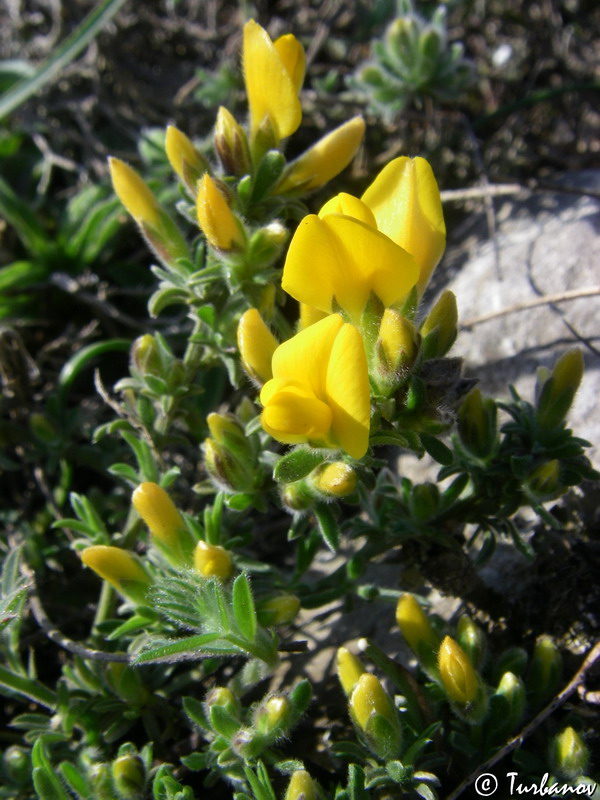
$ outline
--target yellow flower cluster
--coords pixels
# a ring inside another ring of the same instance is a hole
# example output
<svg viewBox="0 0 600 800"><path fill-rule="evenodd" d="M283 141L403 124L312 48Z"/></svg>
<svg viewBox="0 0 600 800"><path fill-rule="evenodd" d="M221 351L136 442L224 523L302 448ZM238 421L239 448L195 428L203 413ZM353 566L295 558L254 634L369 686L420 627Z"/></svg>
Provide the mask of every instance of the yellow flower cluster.
<svg viewBox="0 0 600 800"><path fill-rule="evenodd" d="M342 193L326 203L318 214L303 218L290 244L283 272L282 287L301 304L300 332L280 346L256 309L251 309L242 316L238 330L238 343L244 368L261 387L262 427L273 437L286 444L308 443L314 447L339 448L354 458L362 458L368 449L370 421L370 396L369 365L365 344L372 321L364 316L374 297L384 310L375 316L382 356L393 369L400 357L409 363L415 356L416 334L413 324L398 311L412 291L419 300L445 248L445 228L439 191L430 165L423 158L399 158L387 165L360 198Z"/></svg>

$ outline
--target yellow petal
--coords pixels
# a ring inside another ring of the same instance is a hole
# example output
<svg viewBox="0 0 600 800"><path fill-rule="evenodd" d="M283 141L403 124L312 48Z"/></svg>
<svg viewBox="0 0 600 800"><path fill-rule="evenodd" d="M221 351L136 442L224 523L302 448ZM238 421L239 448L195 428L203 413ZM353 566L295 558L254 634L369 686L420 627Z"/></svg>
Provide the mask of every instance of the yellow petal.
<svg viewBox="0 0 600 800"><path fill-rule="evenodd" d="M400 157L387 164L362 196L362 200L373 210L378 228L416 258L420 273L416 288L421 296L435 267L441 258L445 248L446 231L438 186L429 163L423 158Z"/></svg>
<svg viewBox="0 0 600 800"><path fill-rule="evenodd" d="M109 582L119 591L123 590L123 582L137 583L147 586L149 582L149 577L134 555L127 551L113 546L95 545L85 548L81 553L81 559L84 564L92 569L101 577Z"/></svg>
<svg viewBox="0 0 600 800"><path fill-rule="evenodd" d="M328 314L320 310L300 302L299 315L298 330L301 331L324 318Z"/></svg>
<svg viewBox="0 0 600 800"><path fill-rule="evenodd" d="M251 133L253 137L266 119L270 122L277 139L282 139L292 134L301 123L301 108L295 85L278 51L265 30L252 19L244 26L243 49L243 69L250 112Z"/></svg>
<svg viewBox="0 0 600 800"><path fill-rule="evenodd" d="M194 565L197 571L204 577L216 577L222 581L226 581L231 576L233 569L233 565L230 553L224 548L218 545L211 545L200 539L197 544L194 554Z"/></svg>
<svg viewBox="0 0 600 800"><path fill-rule="evenodd" d="M278 347L273 356L272 367L274 377L287 379L306 387L315 397L325 400L328 363L335 338L344 324L342 318L336 314L332 314L302 331ZM261 392L261 402L263 397Z"/></svg>
<svg viewBox="0 0 600 800"><path fill-rule="evenodd" d="M237 336L238 346L244 368L249 375L260 383L267 381L272 377L272 370L271 363L272 357L279 344L264 321L257 309L249 309L242 316L238 325Z"/></svg>
<svg viewBox="0 0 600 800"><path fill-rule="evenodd" d="M144 482L135 489L132 496L132 504L147 525L152 535L169 549L179 555L181 551L180 532L185 529L185 523L170 497L164 489L155 483L151 482Z"/></svg>
<svg viewBox="0 0 600 800"><path fill-rule="evenodd" d="M330 408L323 402L315 397L306 394L296 386L288 386L271 395L269 401L265 406L261 419L262 426L268 433L279 441L288 444L302 443L307 441L326 444L328 435L331 427L332 415ZM263 397L261 392L261 402Z"/></svg>
<svg viewBox="0 0 600 800"><path fill-rule="evenodd" d="M274 43L274 46L283 64L291 79L297 94L299 94L303 84L305 74L306 60L304 48L293 34L288 34L280 36Z"/></svg>
<svg viewBox="0 0 600 800"><path fill-rule="evenodd" d="M327 202L321 209L318 216L321 218L331 214L343 215L351 217L364 223L377 230L377 223L374 215L370 208L361 200L358 198L346 193L340 193Z"/></svg>
<svg viewBox="0 0 600 800"><path fill-rule="evenodd" d="M359 459L365 454L368 448L370 420L370 390L367 361L362 339L357 329L349 324L345 324L337 335L332 348L328 366L326 388L328 404L332 411L332 432L335 440L343 450L353 457Z"/></svg>
<svg viewBox="0 0 600 800"><path fill-rule="evenodd" d="M275 193L286 193L294 190L309 191L323 186L344 169L350 162L356 153L364 137L365 123L361 117L355 117L321 138L318 142L303 153L287 167L282 179L275 189Z"/></svg>
<svg viewBox="0 0 600 800"><path fill-rule="evenodd" d="M158 201L152 192L137 172L124 162L117 158L109 157L109 164L110 173L114 191L131 216L139 223L145 223L155 227L160 227L162 216Z"/></svg>

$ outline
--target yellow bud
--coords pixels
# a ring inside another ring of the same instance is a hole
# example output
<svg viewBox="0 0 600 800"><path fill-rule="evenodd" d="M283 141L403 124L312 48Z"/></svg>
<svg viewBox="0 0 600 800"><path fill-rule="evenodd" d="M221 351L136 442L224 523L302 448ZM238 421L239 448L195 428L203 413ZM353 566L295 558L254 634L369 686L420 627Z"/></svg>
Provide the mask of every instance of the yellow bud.
<svg viewBox="0 0 600 800"><path fill-rule="evenodd" d="M298 330L301 331L324 318L329 314L318 309L303 303L300 303L300 310Z"/></svg>
<svg viewBox="0 0 600 800"><path fill-rule="evenodd" d="M248 144L245 132L233 116L225 107L221 106L218 111L216 122L214 141L215 149L224 168L228 173L240 176L250 172L250 157Z"/></svg>
<svg viewBox="0 0 600 800"><path fill-rule="evenodd" d="M486 638L481 628L467 615L462 615L459 620L457 626L457 641L461 647L470 659L474 667L479 668L484 660L486 652Z"/></svg>
<svg viewBox="0 0 600 800"><path fill-rule="evenodd" d="M293 34L286 34L281 36L273 43L281 61L291 79L297 94L301 90L304 79L306 64L305 52L303 47Z"/></svg>
<svg viewBox="0 0 600 800"><path fill-rule="evenodd" d="M240 712L240 702L234 693L228 687L215 687L207 694L205 703L210 707L215 706L222 706L227 709L232 716L237 717Z"/></svg>
<svg viewBox="0 0 600 800"><path fill-rule="evenodd" d="M541 427L548 429L553 429L562 423L571 406L582 379L584 367L583 356L579 349L571 349L563 354L556 363L551 374L542 386L537 404L537 420Z"/></svg>
<svg viewBox="0 0 600 800"><path fill-rule="evenodd" d="M479 692L479 679L468 657L457 643L451 637L446 636L441 645L438 657L439 672L446 692L451 700L461 706L465 706L472 703L477 699Z"/></svg>
<svg viewBox="0 0 600 800"><path fill-rule="evenodd" d="M160 227L162 219L162 212L158 201L152 192L137 172L124 162L117 158L109 157L109 168L114 190L118 197L129 213L138 223L145 223L156 228Z"/></svg>
<svg viewBox="0 0 600 800"><path fill-rule="evenodd" d="M284 800L316 800L317 796L315 784L309 773L305 770L296 770L292 775L285 794Z"/></svg>
<svg viewBox="0 0 600 800"><path fill-rule="evenodd" d="M584 774L589 761L589 751L582 738L573 728L569 726L556 736L551 747L551 756L554 768L557 772L566 777L572 779Z"/></svg>
<svg viewBox="0 0 600 800"><path fill-rule="evenodd" d="M558 459L553 459L538 466L528 477L526 482L529 489L539 499L553 497L561 487L560 480L560 463Z"/></svg>
<svg viewBox="0 0 600 800"><path fill-rule="evenodd" d="M407 643L418 659L425 658L437 652L440 642L440 638L435 632L428 618L413 595L405 592L400 598L396 608L396 620Z"/></svg>
<svg viewBox="0 0 600 800"><path fill-rule="evenodd" d="M201 174L206 168L206 164L188 137L184 133L174 126L167 126L165 142L165 151L172 168L185 185L194 193L196 183Z"/></svg>
<svg viewBox="0 0 600 800"><path fill-rule="evenodd" d="M119 592L131 597L138 602L142 602L150 582L150 578L135 556L126 550L112 546L96 545L85 548L81 553L81 559L84 564L92 569L102 578L107 581Z"/></svg>
<svg viewBox="0 0 600 800"><path fill-rule="evenodd" d="M363 664L360 659L344 647L340 647L337 651L336 664L337 662L337 672L338 678L346 695L350 696L360 678L366 671Z"/></svg>
<svg viewBox="0 0 600 800"><path fill-rule="evenodd" d="M318 471L316 476L312 481L315 488L321 493L327 496L342 498L352 494L356 488L357 482L357 477L356 472L349 464L339 461L329 463Z"/></svg>
<svg viewBox="0 0 600 800"><path fill-rule="evenodd" d="M256 309L249 309L242 316L238 325L237 340L243 367L249 376L256 382L261 385L272 378L271 359L279 344Z"/></svg>
<svg viewBox="0 0 600 800"><path fill-rule="evenodd" d="M350 162L356 153L363 139L365 128L364 120L360 117L355 117L325 136L291 163L286 169L280 181L274 189L274 193L282 194L295 191L304 192L311 191L323 186L344 169Z"/></svg>
<svg viewBox="0 0 600 800"><path fill-rule="evenodd" d="M382 716L395 726L397 722L395 709L391 700L376 676L370 673L365 672L359 678L352 692L350 699L350 706L351 712L359 728L366 730L369 719L374 713Z"/></svg>
<svg viewBox="0 0 600 800"><path fill-rule="evenodd" d="M228 580L233 571L233 564L230 553L223 547L216 545L211 545L202 540L197 543L194 555L194 564L197 571L205 578L215 577L222 581Z"/></svg>
<svg viewBox="0 0 600 800"><path fill-rule="evenodd" d="M219 250L226 251L243 248L245 242L244 237L240 224L234 215L225 197L218 187L216 183L206 172L198 184L197 207L197 219L200 227L210 245Z"/></svg>
<svg viewBox="0 0 600 800"><path fill-rule="evenodd" d="M292 710L292 706L288 698L282 695L275 695L270 697L257 706L254 715L254 726L260 735L271 739L272 741L280 737L284 733L290 719Z"/></svg>
<svg viewBox="0 0 600 800"><path fill-rule="evenodd" d="M269 284L261 290L258 311L263 318L272 319L275 310L276 292L276 288L273 284Z"/></svg>
<svg viewBox="0 0 600 800"><path fill-rule="evenodd" d="M457 336L458 313L455 295L450 290L445 290L427 316L422 325L420 331L423 338L423 352L425 358L431 358L442 357L449 351Z"/></svg>
<svg viewBox="0 0 600 800"><path fill-rule="evenodd" d="M151 534L178 562L185 561L181 546L181 533L186 528L184 520L166 491L153 482L144 482L137 487L133 493L132 498L133 506L149 528Z"/></svg>
<svg viewBox="0 0 600 800"><path fill-rule="evenodd" d="M385 365L390 369L395 371L401 368L411 366L417 356L417 345L418 335L414 325L411 321L393 309L388 308L384 311L381 321L379 332L378 344L381 349Z"/></svg>
<svg viewBox="0 0 600 800"><path fill-rule="evenodd" d="M259 621L263 624L269 626L288 624L294 620L300 609L300 600L296 595L290 594L281 594L269 598L260 603L258 610Z"/></svg>
<svg viewBox="0 0 600 800"><path fill-rule="evenodd" d="M112 762L111 768L112 776L116 789L121 800L138 800L143 796L146 779L146 771L144 763L141 757L136 753L125 753Z"/></svg>

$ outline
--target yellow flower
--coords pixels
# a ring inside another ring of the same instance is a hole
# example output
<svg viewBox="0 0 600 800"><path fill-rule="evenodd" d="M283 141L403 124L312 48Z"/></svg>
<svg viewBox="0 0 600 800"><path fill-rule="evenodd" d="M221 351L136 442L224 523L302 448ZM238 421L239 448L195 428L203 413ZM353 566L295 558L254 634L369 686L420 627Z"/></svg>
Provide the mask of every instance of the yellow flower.
<svg viewBox="0 0 600 800"><path fill-rule="evenodd" d="M373 214L368 207L357 198L344 194L335 198L324 206L319 215L308 215L300 222L289 247L282 278L282 288L299 301L327 313L332 313L335 303L355 321L359 320L372 292L379 297L384 306L390 307L404 298L417 281L419 271L414 258L376 228Z"/></svg>
<svg viewBox="0 0 600 800"><path fill-rule="evenodd" d="M324 312L300 302L299 314L298 329L300 331L319 321L327 316L327 312Z"/></svg>
<svg viewBox="0 0 600 800"><path fill-rule="evenodd" d="M137 172L124 162L117 158L109 157L109 169L114 190L121 202L132 217L140 224L145 223L155 228L160 228L163 216L162 210L156 197Z"/></svg>
<svg viewBox="0 0 600 800"><path fill-rule="evenodd" d="M355 458L362 458L368 447L370 412L370 392L365 351L359 332L352 325L345 323L339 315L333 314L301 332L278 347L272 358L273 378L263 386L260 397L264 408L261 420L263 427L271 436L287 444L308 443L318 447L340 448Z"/></svg>
<svg viewBox="0 0 600 800"><path fill-rule="evenodd" d="M396 620L407 643L416 656L437 652L440 642L440 638L435 632L430 621L413 595L405 592L399 599L396 609Z"/></svg>
<svg viewBox="0 0 600 800"><path fill-rule="evenodd" d="M135 556L126 550L112 546L96 545L85 548L81 553L81 559L84 564L92 569L102 578L110 583L119 592L131 597L138 602L142 602L150 581L149 577Z"/></svg>
<svg viewBox="0 0 600 800"><path fill-rule="evenodd" d="M295 191L300 191L304 192L316 189L324 185L344 169L350 162L356 153L363 139L365 128L364 120L358 116L351 119L323 137L288 166L274 192L280 194Z"/></svg>
<svg viewBox="0 0 600 800"><path fill-rule="evenodd" d="M133 506L149 528L151 534L176 561L181 562L186 561L182 550L181 533L186 530L185 522L166 491L153 482L144 482L137 487L133 493L132 498Z"/></svg>
<svg viewBox="0 0 600 800"><path fill-rule="evenodd" d="M197 571L204 577L216 577L222 581L226 581L231 576L233 569L233 565L230 553L224 548L218 545L211 545L202 540L197 543L194 555L194 564Z"/></svg>
<svg viewBox="0 0 600 800"><path fill-rule="evenodd" d="M433 271L439 262L445 249L446 232L439 190L429 162L422 158L399 157L387 164L363 194L362 200L372 211L376 219L377 228L414 257L419 267L419 277L416 285L419 297L423 294Z"/></svg>
<svg viewBox="0 0 600 800"><path fill-rule="evenodd" d="M218 187L216 183L206 172L198 184L197 206L197 216L199 225L210 245L222 251L227 251L243 247L245 240L240 224L233 213L225 197Z"/></svg>
<svg viewBox="0 0 600 800"><path fill-rule="evenodd" d="M298 93L301 87L304 75L305 61L304 50L298 41L291 35L282 36L274 44L265 30L255 20L250 20L244 27L242 62L249 107L251 137L254 141L260 129L273 140L273 145L294 133L300 125L302 113Z"/></svg>
<svg viewBox="0 0 600 800"><path fill-rule="evenodd" d="M185 185L194 192L196 183L201 174L206 168L206 164L190 140L184 133L174 126L167 126L165 142L165 151L172 168Z"/></svg>
<svg viewBox="0 0 600 800"><path fill-rule="evenodd" d="M244 369L251 378L261 385L273 377L271 362L274 353L278 346L278 342L262 318L257 309L249 309L242 316L238 325L237 334L238 347Z"/></svg>

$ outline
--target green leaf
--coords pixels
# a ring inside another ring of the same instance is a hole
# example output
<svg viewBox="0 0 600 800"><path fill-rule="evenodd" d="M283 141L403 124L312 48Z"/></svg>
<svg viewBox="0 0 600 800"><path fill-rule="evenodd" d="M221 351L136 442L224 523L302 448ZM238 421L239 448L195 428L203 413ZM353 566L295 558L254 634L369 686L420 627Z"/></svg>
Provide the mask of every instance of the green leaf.
<svg viewBox="0 0 600 800"><path fill-rule="evenodd" d="M208 718L205 712L204 704L195 698L187 696L183 698L183 707L185 712L193 724L206 731L210 731L211 726Z"/></svg>
<svg viewBox="0 0 600 800"><path fill-rule="evenodd" d="M14 693L22 696L30 700L48 708L54 711L57 701L57 697L55 693L36 680L20 675L15 674L5 667L0 665L0 686L7 690L9 696Z"/></svg>
<svg viewBox="0 0 600 800"><path fill-rule="evenodd" d="M340 532L336 521L329 507L324 505L320 505L315 508L315 515L317 519L319 531L325 543L334 554L339 546L340 538Z"/></svg>
<svg viewBox="0 0 600 800"><path fill-rule="evenodd" d="M63 761L59 767L59 771L68 788L78 796L78 800L93 800L92 791L86 779L71 762Z"/></svg>
<svg viewBox="0 0 600 800"><path fill-rule="evenodd" d="M240 728L240 723L223 705L213 705L210 709L210 720L212 728L218 733L222 735L227 741L231 740Z"/></svg>
<svg viewBox="0 0 600 800"><path fill-rule="evenodd" d="M420 440L426 452L437 462L444 466L448 466L452 464L454 460L454 456L452 450L435 437L424 433L420 433Z"/></svg>
<svg viewBox="0 0 600 800"><path fill-rule="evenodd" d="M325 458L321 453L301 448L293 451L281 457L275 466L273 473L274 479L279 483L290 483L302 479L323 462Z"/></svg>
<svg viewBox="0 0 600 800"><path fill-rule="evenodd" d="M270 150L263 156L258 165L252 184L252 189L250 197L250 203L258 203L270 190L275 184L280 177L285 166L285 158L279 150Z"/></svg>
<svg viewBox="0 0 600 800"><path fill-rule="evenodd" d="M246 574L242 573L235 579L232 589L232 602L234 617L238 627L243 636L250 641L254 641L256 634L257 624L256 611L249 580Z"/></svg>
<svg viewBox="0 0 600 800"><path fill-rule="evenodd" d="M189 291L175 287L160 288L160 289L153 293L148 302L148 311L151 317L155 318L166 308L172 305L185 305L189 298Z"/></svg>
<svg viewBox="0 0 600 800"><path fill-rule="evenodd" d="M39 256L45 253L49 247L49 243L46 232L28 204L22 200L18 196L8 184L0 178L0 214L15 230L23 244L32 256ZM0 109L6 96L5 94L0 100Z"/></svg>
<svg viewBox="0 0 600 800"><path fill-rule="evenodd" d="M128 353L132 342L128 339L110 339L103 341L94 343L82 348L64 364L59 374L57 382L58 393L61 400L64 400L71 388L75 380L83 370L87 368L97 357L108 352L121 351Z"/></svg>
<svg viewBox="0 0 600 800"><path fill-rule="evenodd" d="M350 764L348 768L348 791L349 789L350 800L369 800L369 794L365 787L365 774L363 769L357 764Z"/></svg>
<svg viewBox="0 0 600 800"><path fill-rule="evenodd" d="M205 658L205 653L214 655L215 649L207 651L207 646L223 639L219 633L209 633L185 638L172 642L163 642L155 647L151 645L138 654L133 658L132 663L136 664L159 663L173 663L184 660ZM236 648L229 645L229 653L236 654L240 651ZM228 652L219 647L219 652Z"/></svg>
<svg viewBox="0 0 600 800"><path fill-rule="evenodd" d="M49 267L40 261L17 261L0 268L0 291L3 292L25 289L32 285L47 280L49 273Z"/></svg>
<svg viewBox="0 0 600 800"><path fill-rule="evenodd" d="M40 800L71 800L62 785L46 755L42 740L38 739L34 745L32 752L32 774L34 786Z"/></svg>

